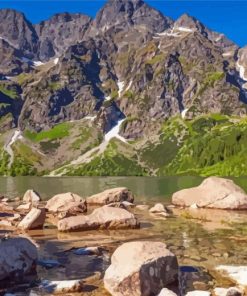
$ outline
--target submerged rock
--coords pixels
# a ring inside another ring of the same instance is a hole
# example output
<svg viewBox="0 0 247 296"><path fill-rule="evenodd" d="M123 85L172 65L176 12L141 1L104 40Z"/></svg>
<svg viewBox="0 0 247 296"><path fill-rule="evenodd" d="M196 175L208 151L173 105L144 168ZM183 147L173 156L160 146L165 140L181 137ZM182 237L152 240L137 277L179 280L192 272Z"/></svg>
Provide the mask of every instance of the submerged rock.
<svg viewBox="0 0 247 296"><path fill-rule="evenodd" d="M170 290L166 288L163 288L158 295L159 296L177 296L177 294Z"/></svg>
<svg viewBox="0 0 247 296"><path fill-rule="evenodd" d="M106 206L102 207L94 210L93 213L87 216L76 216L63 219L58 222L58 231L80 231L98 229L117 229L136 228L140 226L137 220L134 215L126 210L119 208L114 208Z"/></svg>
<svg viewBox="0 0 247 296"><path fill-rule="evenodd" d="M41 266L48 269L61 266L61 265L57 260L45 259L40 259L37 261L37 265Z"/></svg>
<svg viewBox="0 0 247 296"><path fill-rule="evenodd" d="M247 194L238 186L231 180L215 177L211 177L204 180L200 186L196 187L182 190L177 192L173 194L172 201L174 205L186 207L194 206L196 204L200 208L212 208L234 210L238 210L247 209Z"/></svg>
<svg viewBox="0 0 247 296"><path fill-rule="evenodd" d="M56 195L49 200L48 201L46 205L46 209L50 212L55 213L67 213L71 214L76 213L82 213L87 211L87 207L85 199L84 199L78 195L70 192L66 193Z"/></svg>
<svg viewBox="0 0 247 296"><path fill-rule="evenodd" d="M44 208L39 209L35 208L33 208L24 218L19 224L18 227L25 230L38 229L42 229L45 222L46 214L46 212Z"/></svg>
<svg viewBox="0 0 247 296"><path fill-rule="evenodd" d="M223 265L219 266L215 269L217 270L224 273L225 274L234 281L238 284L243 286L247 286L247 266L226 266Z"/></svg>
<svg viewBox="0 0 247 296"><path fill-rule="evenodd" d="M147 205L137 205L136 208L141 211L145 211L149 209L149 206Z"/></svg>
<svg viewBox="0 0 247 296"><path fill-rule="evenodd" d="M128 210L132 210L130 209L135 208L135 204L131 203L127 201L122 201L124 202L118 202L107 204L107 206L111 207L122 208Z"/></svg>
<svg viewBox="0 0 247 296"><path fill-rule="evenodd" d="M27 190L24 195L23 198L23 202L28 203L37 204L41 199L40 195L35 191L33 190Z"/></svg>
<svg viewBox="0 0 247 296"><path fill-rule="evenodd" d="M99 247L86 247L84 248L80 248L73 251L74 254L77 255L101 255L103 250L103 249Z"/></svg>
<svg viewBox="0 0 247 296"><path fill-rule="evenodd" d="M211 296L211 293L206 291L202 291L196 290L197 291L192 291L187 293L185 296Z"/></svg>
<svg viewBox="0 0 247 296"><path fill-rule="evenodd" d="M134 197L131 191L128 189L124 187L122 188L117 188L109 189L97 194L86 198L87 203L90 204L101 205L105 205L113 203L122 202L126 201L132 203L133 203L134 199Z"/></svg>
<svg viewBox="0 0 247 296"><path fill-rule="evenodd" d="M164 205L160 203L157 204L153 207L149 209L149 212L154 215L157 215L165 217L169 217L170 215Z"/></svg>
<svg viewBox="0 0 247 296"><path fill-rule="evenodd" d="M224 288L215 288L214 291L215 296L241 296L243 295L242 291L241 291L237 288L233 287L228 289Z"/></svg>
<svg viewBox="0 0 247 296"><path fill-rule="evenodd" d="M25 275L29 274L34 271L34 267L35 267L38 256L37 250L35 245L29 240L21 237L11 238L0 241L0 280L8 279L9 278L18 280L23 279Z"/></svg>
<svg viewBox="0 0 247 296"><path fill-rule="evenodd" d="M40 289L44 291L46 293L58 294L67 295L64 293L72 293L81 292L82 290L83 285L82 280L75 280L55 281L51 281L45 280L41 282Z"/></svg>
<svg viewBox="0 0 247 296"><path fill-rule="evenodd" d="M130 296L128 295L142 296L157 295L162 289L168 285L177 283L178 277L178 265L176 256L169 251L164 243L149 241L142 241L138 242L132 242L121 245L112 255L110 267L105 271L104 282L105 288L114 296Z"/></svg>

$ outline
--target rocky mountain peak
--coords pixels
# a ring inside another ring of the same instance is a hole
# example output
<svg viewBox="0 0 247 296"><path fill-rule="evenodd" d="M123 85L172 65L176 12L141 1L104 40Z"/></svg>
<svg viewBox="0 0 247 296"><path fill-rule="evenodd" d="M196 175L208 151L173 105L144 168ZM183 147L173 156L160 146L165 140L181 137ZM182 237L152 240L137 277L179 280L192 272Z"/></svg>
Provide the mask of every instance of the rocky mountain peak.
<svg viewBox="0 0 247 296"><path fill-rule="evenodd" d="M9 9L0 9L0 37L8 42L11 46L21 50L26 54L32 54L36 51L37 47L37 43L38 37L31 23L25 18L24 14L15 10Z"/></svg>
<svg viewBox="0 0 247 296"><path fill-rule="evenodd" d="M108 30L113 27L121 28L122 29L126 29L131 26L145 26L149 30L153 32L160 32L164 30L169 27L172 22L169 18L164 16L157 10L151 7L141 0L119 0L117 1L113 0L109 0L102 9L98 13L94 22L94 28L104 32Z"/></svg>
<svg viewBox="0 0 247 296"><path fill-rule="evenodd" d="M183 14L182 16L178 18L174 24L174 28L182 29L186 30L186 29L194 31L198 31L204 35L208 35L206 33L206 29L205 27L200 21L193 17L187 14Z"/></svg>

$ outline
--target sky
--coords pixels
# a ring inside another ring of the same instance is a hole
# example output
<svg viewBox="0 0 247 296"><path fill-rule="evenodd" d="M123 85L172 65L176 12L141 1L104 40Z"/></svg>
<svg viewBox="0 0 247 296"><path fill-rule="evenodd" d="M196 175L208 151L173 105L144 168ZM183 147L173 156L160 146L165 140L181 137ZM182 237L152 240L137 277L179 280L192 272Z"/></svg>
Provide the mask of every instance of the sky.
<svg viewBox="0 0 247 296"><path fill-rule="evenodd" d="M210 28L214 30L225 34L229 38L241 46L247 45L247 19L246 15L247 9L247 0L238 0L234 1L230 0L207 0L209 1L200 0L146 0L147 3L159 10L165 15L175 19L184 13L186 13L197 18ZM101 0L29 0L25 1L19 0L14 1L8 0L0 0L0 8L12 8L23 12L30 21L34 23L37 23L50 17L54 14L60 12L83 13L94 17L98 10L104 5L105 1Z"/></svg>

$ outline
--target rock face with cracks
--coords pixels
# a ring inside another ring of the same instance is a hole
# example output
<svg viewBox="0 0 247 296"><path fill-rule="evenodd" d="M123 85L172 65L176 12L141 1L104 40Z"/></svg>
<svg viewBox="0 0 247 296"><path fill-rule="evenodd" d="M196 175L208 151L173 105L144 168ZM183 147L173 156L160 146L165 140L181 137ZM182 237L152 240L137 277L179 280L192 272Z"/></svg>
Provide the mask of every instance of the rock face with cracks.
<svg viewBox="0 0 247 296"><path fill-rule="evenodd" d="M137 296L145 296L158 295L162 288L164 288L169 285L177 283L178 277L178 265L176 256L169 251L164 243L148 241L144 241L140 242L132 242L121 245L113 254L111 260L111 265L106 271L104 278L104 284L106 289L114 296L126 296L130 295Z"/></svg>

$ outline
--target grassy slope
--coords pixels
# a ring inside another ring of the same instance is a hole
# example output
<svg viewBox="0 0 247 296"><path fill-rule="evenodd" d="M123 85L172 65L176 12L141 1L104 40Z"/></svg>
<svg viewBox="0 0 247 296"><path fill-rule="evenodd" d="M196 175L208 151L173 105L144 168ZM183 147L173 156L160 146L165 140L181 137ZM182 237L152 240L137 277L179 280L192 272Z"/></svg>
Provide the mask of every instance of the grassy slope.
<svg viewBox="0 0 247 296"><path fill-rule="evenodd" d="M247 175L247 118L235 118L214 114L215 115L202 116L190 121L184 121L179 117L173 118L164 123L156 142L148 142L136 151L135 144L126 145L117 140L112 140L103 154L98 156L88 163L70 168L68 175L96 175L101 176L114 175L118 176L123 175L136 176L149 175L153 171L157 175L174 175L181 174L210 176L208 175L231 176ZM45 161L38 152L28 146L28 141L48 156L49 162L55 158L57 153L63 152L72 158L82 154L99 144L103 138L91 127L86 127L85 123L74 125L67 123L62 123L49 130L38 133L31 133L26 131L25 135L27 140L23 143L18 141L12 147L16 156L12 168L8 170L9 157L2 149L0 155L0 175L30 175L42 172Z"/></svg>
<svg viewBox="0 0 247 296"><path fill-rule="evenodd" d="M111 140L107 148L102 155L96 156L93 160L88 163L76 166L76 167L70 170L67 174L73 176L73 175L94 176L126 176L124 175L133 176L140 176L147 175L147 172L138 164L137 159L135 155L126 155L130 153L124 154L121 150L120 146L124 144L116 140Z"/></svg>
<svg viewBox="0 0 247 296"><path fill-rule="evenodd" d="M210 116L204 116L191 121L185 122L186 126L186 136L185 136L178 152L171 162L167 165L160 168L158 174L161 175L186 174L195 174L205 176L213 175L226 176L234 176L247 175L247 119L232 119L219 115L212 115ZM174 133L176 133L178 129L174 129Z"/></svg>

